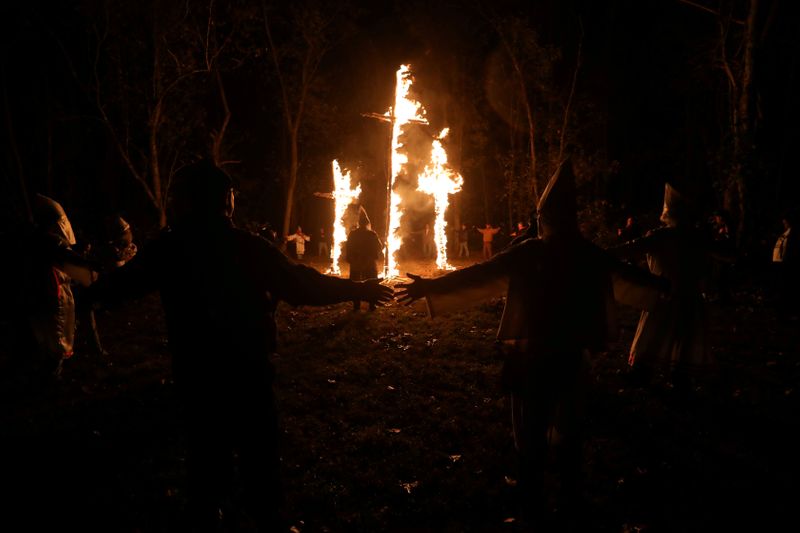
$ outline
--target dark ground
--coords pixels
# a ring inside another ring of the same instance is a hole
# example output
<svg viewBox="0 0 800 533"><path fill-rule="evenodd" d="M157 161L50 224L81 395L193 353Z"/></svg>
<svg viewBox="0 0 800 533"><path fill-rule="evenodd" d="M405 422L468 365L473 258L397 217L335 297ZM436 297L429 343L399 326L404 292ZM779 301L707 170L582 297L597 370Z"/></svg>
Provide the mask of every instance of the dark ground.
<svg viewBox="0 0 800 533"><path fill-rule="evenodd" d="M353 314L348 303L319 309L282 307L276 391L282 416L284 473L293 523L298 531L522 531L512 503L516 474L507 401L498 383L500 364L492 343L502 306L500 299L454 316L429 320L422 308L393 306L370 313ZM626 351L638 314L626 310L622 343L595 357L588 440L585 531L767 531L782 523L787 531L796 530L800 441L797 435L800 362L796 322L780 323L757 290L740 290L730 306L711 304L711 340L720 368L690 402L679 401L662 382L648 390L630 387L625 375ZM3 531L86 531L179 531L185 497L183 445L158 300L155 296L97 317L110 357L100 358L78 353L66 364L61 384L45 392L3 390L2 438Z"/></svg>

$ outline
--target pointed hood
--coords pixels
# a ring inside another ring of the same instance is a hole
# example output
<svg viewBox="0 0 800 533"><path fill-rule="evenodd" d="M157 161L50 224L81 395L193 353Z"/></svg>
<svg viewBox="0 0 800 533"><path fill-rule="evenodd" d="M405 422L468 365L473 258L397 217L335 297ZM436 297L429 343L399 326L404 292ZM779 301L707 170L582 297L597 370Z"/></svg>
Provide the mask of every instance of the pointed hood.
<svg viewBox="0 0 800 533"><path fill-rule="evenodd" d="M359 209L358 227L368 228L370 225L370 220L365 209L364 209L362 205Z"/></svg>
<svg viewBox="0 0 800 533"><path fill-rule="evenodd" d="M542 194L537 207L537 212L541 236L543 230L554 230L559 233L577 231L577 195L575 177L571 162L568 158L558 166L549 181Z"/></svg>
<svg viewBox="0 0 800 533"><path fill-rule="evenodd" d="M664 200L662 212L660 220L669 226L675 226L686 223L690 217L690 212L688 202L682 194L669 183L665 183L665 189Z"/></svg>

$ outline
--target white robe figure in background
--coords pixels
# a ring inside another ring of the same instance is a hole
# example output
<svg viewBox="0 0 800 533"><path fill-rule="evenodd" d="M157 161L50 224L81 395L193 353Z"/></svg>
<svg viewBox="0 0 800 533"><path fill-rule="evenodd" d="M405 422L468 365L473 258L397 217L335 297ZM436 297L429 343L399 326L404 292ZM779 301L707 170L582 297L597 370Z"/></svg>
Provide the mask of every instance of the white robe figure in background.
<svg viewBox="0 0 800 533"><path fill-rule="evenodd" d="M286 237L286 241L292 241L295 243L296 257L298 261L302 261L305 251L305 243L311 240L309 235L304 234L301 226L298 226L295 233Z"/></svg>
<svg viewBox="0 0 800 533"><path fill-rule="evenodd" d="M643 237L614 248L616 256L627 258L645 255L650 272L670 280L670 298L658 301L655 307L642 312L629 354L629 364L635 377L641 381L649 380L656 371L663 370L669 372L673 387L684 390L691 385L690 378L713 364L706 337L707 321L706 305L703 296L703 287L713 250L694 226L688 203L669 182L666 186L661 220L665 225L649 232Z"/></svg>

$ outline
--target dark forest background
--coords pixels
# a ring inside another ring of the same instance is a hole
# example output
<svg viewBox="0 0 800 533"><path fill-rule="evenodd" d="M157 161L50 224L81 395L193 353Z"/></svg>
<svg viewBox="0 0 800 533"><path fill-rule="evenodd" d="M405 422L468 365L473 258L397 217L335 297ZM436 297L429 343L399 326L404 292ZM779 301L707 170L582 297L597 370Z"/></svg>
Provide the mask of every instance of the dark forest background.
<svg viewBox="0 0 800 533"><path fill-rule="evenodd" d="M311 230L332 223L332 203L312 193L332 189L330 162L335 157L363 184L362 201L382 234L389 137L388 126L361 114L386 111L393 99L394 72L402 62L413 65L416 96L427 107L431 132L450 126L446 149L466 183L449 214L450 220L508 225L526 217L556 163L571 152L579 179L585 229L600 238L625 212L656 224L666 180L673 183L694 201L699 215L723 208L730 213L741 250L749 253L773 241L782 211L795 206L798 187L792 156L798 141L798 62L800 43L797 3L784 0L588 0L517 2L452 1L336 2L164 1L88 1L3 3L0 60L2 76L2 214L13 222L26 219L28 199L37 191L60 200L80 232L91 234L108 214L120 214L131 221L137 235L149 235L165 221L165 200L172 174L183 165L202 157L212 157L235 178L239 192L236 217L239 225L269 223L285 231L299 223ZM407 227L421 226L431 206L411 204Z"/></svg>

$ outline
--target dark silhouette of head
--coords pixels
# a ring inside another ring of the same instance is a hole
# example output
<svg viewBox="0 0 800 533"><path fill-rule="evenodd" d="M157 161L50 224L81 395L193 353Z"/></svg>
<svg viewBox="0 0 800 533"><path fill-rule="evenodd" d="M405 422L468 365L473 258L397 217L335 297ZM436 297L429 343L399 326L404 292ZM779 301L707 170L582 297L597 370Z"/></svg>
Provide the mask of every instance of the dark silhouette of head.
<svg viewBox="0 0 800 533"><path fill-rule="evenodd" d="M797 212L793 210L789 210L784 212L782 218L782 223L785 230L794 227L797 217Z"/></svg>
<svg viewBox="0 0 800 533"><path fill-rule="evenodd" d="M577 196L575 178L571 162L568 158L556 168L540 198L537 208L537 215L540 237L547 239L555 236L574 235L578 233L577 224Z"/></svg>
<svg viewBox="0 0 800 533"><path fill-rule="evenodd" d="M179 224L186 220L209 219L232 216L234 207L233 186L231 179L225 172L208 160L202 160L184 167L177 172L172 181L169 194L169 217L172 224Z"/></svg>

